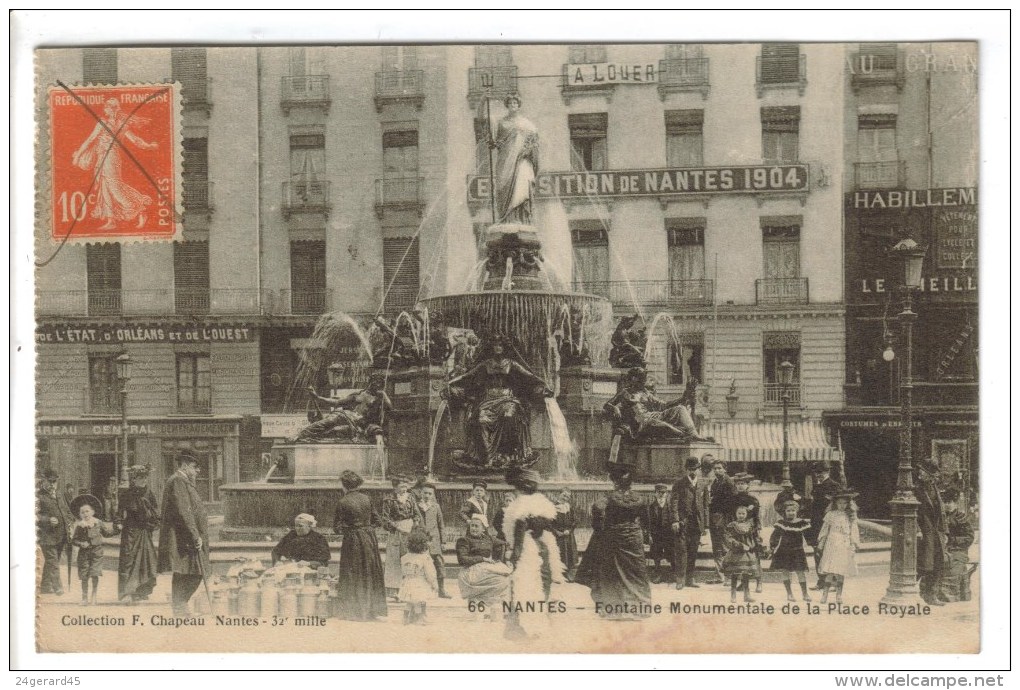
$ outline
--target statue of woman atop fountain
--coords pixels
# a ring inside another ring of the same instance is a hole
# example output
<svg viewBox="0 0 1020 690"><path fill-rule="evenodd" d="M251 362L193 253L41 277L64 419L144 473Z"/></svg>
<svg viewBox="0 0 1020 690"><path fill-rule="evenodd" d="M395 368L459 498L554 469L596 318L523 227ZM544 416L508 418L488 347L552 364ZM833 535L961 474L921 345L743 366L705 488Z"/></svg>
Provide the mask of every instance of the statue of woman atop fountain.
<svg viewBox="0 0 1020 690"><path fill-rule="evenodd" d="M527 466L538 460L530 445L529 415L526 407L521 401L521 397L552 396L553 392L542 379L530 371L522 361L511 354L513 347L510 339L502 336L494 339L476 365L463 374L450 380L449 385L453 397L464 395L463 387L466 383L474 390L465 394L476 402L469 421L469 429L474 447L474 459L478 465L493 469Z"/></svg>
<svg viewBox="0 0 1020 690"><path fill-rule="evenodd" d="M532 224L532 204L533 188L538 170L538 156L539 144L537 128L532 122L520 114L521 100L519 94L511 94L503 101L509 113L497 123L496 135L489 146L498 150L494 181L496 193L496 218L498 223L509 223Z"/></svg>

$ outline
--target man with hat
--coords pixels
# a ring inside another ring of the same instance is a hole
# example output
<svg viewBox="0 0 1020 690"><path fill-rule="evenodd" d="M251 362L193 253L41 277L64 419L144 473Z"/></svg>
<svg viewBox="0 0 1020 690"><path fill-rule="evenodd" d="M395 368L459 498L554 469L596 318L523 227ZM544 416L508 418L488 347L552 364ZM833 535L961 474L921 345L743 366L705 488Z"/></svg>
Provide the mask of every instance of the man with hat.
<svg viewBox="0 0 1020 690"><path fill-rule="evenodd" d="M483 516L487 529L491 523L491 519L489 513L489 499L487 493L487 482L478 478L472 485L472 494L462 505L459 514L466 524L476 514Z"/></svg>
<svg viewBox="0 0 1020 690"><path fill-rule="evenodd" d="M172 607L175 615L188 616L188 603L202 582L209 568L208 521L206 509L195 487L195 481L199 471L197 458L186 454L179 454L176 459L177 469L165 485L162 500L162 515L158 554L158 572L172 572Z"/></svg>
<svg viewBox="0 0 1020 690"><path fill-rule="evenodd" d="M660 569L660 560L666 560L669 564L672 573L676 573L675 536L671 528L672 521L671 504L667 484L659 483L654 486L654 495L648 503L646 509L645 529L646 539L650 544L648 558L652 560L653 567L651 580L656 583L668 581L667 574Z"/></svg>
<svg viewBox="0 0 1020 690"><path fill-rule="evenodd" d="M68 503L56 488L58 473L51 468L47 468L42 472L37 491L37 535L39 546L43 554L43 567L39 593L62 595L63 589L60 578L59 568L60 558L69 541L69 526L73 520Z"/></svg>
<svg viewBox="0 0 1020 690"><path fill-rule="evenodd" d="M672 522L671 529L675 536L676 568L676 588L681 589L685 587L699 587L694 581L694 574L700 540L703 529L698 502L698 479L700 462L697 458L689 457L685 464L685 475L674 484L672 492L671 505Z"/></svg>
<svg viewBox="0 0 1020 690"><path fill-rule="evenodd" d="M725 529L730 520L729 516L729 506L734 491L732 479L727 475L725 462L720 459L713 459L713 478L709 488L709 512L710 516L709 529L713 554L716 566L717 576L713 583L725 584L722 571L722 560L726 552L725 539Z"/></svg>
<svg viewBox="0 0 1020 690"><path fill-rule="evenodd" d="M122 525L118 579L118 592L120 600L130 596L132 602L147 600L156 585L158 555L154 544L153 533L159 527L160 521L157 500L148 485L150 470L149 465L135 465L128 468L129 487L122 491L117 501L118 508L115 517Z"/></svg>
<svg viewBox="0 0 1020 690"><path fill-rule="evenodd" d="M947 544L948 556L943 577L938 592L940 597L949 602L970 600L969 576L967 569L969 558L968 551L974 540L974 531L967 514L961 507L961 490L951 487L942 493L942 499L944 504L948 539Z"/></svg>
<svg viewBox="0 0 1020 690"><path fill-rule="evenodd" d="M939 585L945 568L946 552L946 544L948 537L944 505L940 496L938 484L939 468L929 457L919 463L917 469L917 484L914 489L915 495L920 504L918 511L918 527L921 533L921 538L917 546L917 566L921 598L930 605L941 606L945 603L939 593Z"/></svg>
<svg viewBox="0 0 1020 690"><path fill-rule="evenodd" d="M826 461L817 461L812 466L813 483L810 507L810 525L805 534L806 542L813 547L813 556L816 568L817 582L813 589L821 591L824 587L823 577L818 573L818 565L821 558L821 553L817 548L818 538L826 511L838 491L843 487L830 476L830 464Z"/></svg>
<svg viewBox="0 0 1020 690"><path fill-rule="evenodd" d="M711 485L714 477L713 466L715 458L711 453L706 453L701 457L700 471L698 477L698 494L702 528L708 529L710 522L710 515Z"/></svg>
<svg viewBox="0 0 1020 690"><path fill-rule="evenodd" d="M727 513L727 521L735 521L737 508L742 507L747 510L747 519L751 521L756 543L760 541L759 536L762 528L760 514L760 502L756 497L749 493L750 484L754 477L750 473L742 472L733 476L734 492L731 499ZM753 577L756 581L756 593L762 593L762 580L760 560L760 553L754 553L757 571Z"/></svg>

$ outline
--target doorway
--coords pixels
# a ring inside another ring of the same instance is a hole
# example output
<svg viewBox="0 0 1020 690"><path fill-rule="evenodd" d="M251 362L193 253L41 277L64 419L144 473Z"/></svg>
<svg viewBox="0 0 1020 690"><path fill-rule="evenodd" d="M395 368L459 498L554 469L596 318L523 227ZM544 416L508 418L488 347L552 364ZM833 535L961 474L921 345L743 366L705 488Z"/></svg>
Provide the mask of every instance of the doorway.
<svg viewBox="0 0 1020 690"><path fill-rule="evenodd" d="M102 501L107 486L111 478L115 476L116 468L116 453L90 453L89 460L89 493L98 498ZM110 516L103 515L103 518L109 520Z"/></svg>

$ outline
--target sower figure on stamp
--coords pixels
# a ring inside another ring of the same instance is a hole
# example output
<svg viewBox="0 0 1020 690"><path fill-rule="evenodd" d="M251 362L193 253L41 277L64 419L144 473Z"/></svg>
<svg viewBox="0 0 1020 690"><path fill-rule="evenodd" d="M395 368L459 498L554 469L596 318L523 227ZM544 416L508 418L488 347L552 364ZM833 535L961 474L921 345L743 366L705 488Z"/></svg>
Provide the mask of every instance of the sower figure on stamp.
<svg viewBox="0 0 1020 690"><path fill-rule="evenodd" d="M38 543L43 555L43 567L39 593L62 595L64 591L61 582L59 568L61 555L69 543L69 527L73 519L67 501L57 492L56 483L58 476L57 472L48 468L42 472L37 493L37 525Z"/></svg>
<svg viewBox="0 0 1020 690"><path fill-rule="evenodd" d="M196 489L195 482L199 472L198 459L185 453L176 457L177 469L165 485L162 500L162 515L158 554L158 572L173 572L172 585L172 606L174 615L187 616L189 612L188 604L192 596L201 584L205 573L209 571L208 519L205 507Z"/></svg>
<svg viewBox="0 0 1020 690"><path fill-rule="evenodd" d="M675 544L674 534L671 528L672 520L670 495L666 484L659 483L654 486L654 496L650 499L646 508L645 531L645 539L649 546L648 558L652 561L652 571L650 580L655 583L665 582L675 578L676 567ZM661 559L667 561L670 575L659 567Z"/></svg>
<svg viewBox="0 0 1020 690"><path fill-rule="evenodd" d="M697 458L691 457L685 462L685 475L674 484L671 501L672 529L675 539L675 554L676 588L681 589L685 587L697 588L694 578L694 574L702 530L698 500L698 478L700 462Z"/></svg>

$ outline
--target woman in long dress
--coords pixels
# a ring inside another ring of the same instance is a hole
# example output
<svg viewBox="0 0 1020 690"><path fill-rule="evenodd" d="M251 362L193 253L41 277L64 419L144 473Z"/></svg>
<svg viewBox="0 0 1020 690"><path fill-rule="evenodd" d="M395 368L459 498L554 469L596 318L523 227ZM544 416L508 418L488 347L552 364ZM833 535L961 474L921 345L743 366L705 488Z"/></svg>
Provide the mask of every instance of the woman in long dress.
<svg viewBox="0 0 1020 690"><path fill-rule="evenodd" d="M388 595L399 601L398 594L402 581L401 557L408 553L407 539L413 528L422 526L423 521L419 509L410 494L411 482L403 478L396 478L392 480L394 492L392 496L384 499L382 510L382 524L389 534L387 542L385 568L385 585Z"/></svg>
<svg viewBox="0 0 1020 690"><path fill-rule="evenodd" d="M129 185L122 178L123 153L122 142L127 141L144 150L152 150L158 147L157 142L147 142L133 132L132 127L146 120L136 116L132 117L122 112L119 100L111 98L105 102L103 120L97 123L90 134L72 156L72 164L81 170L94 171L95 175L94 194L96 201L90 213L91 217L105 221L99 229L114 230L118 221L129 222L137 219L137 228L145 225L145 209L152 204L152 198Z"/></svg>
<svg viewBox="0 0 1020 690"><path fill-rule="evenodd" d="M334 522L334 531L342 536L340 555L338 593L341 610L340 617L349 620L370 621L387 617L387 606L382 563L375 531L376 517L369 497L358 489L363 482L361 476L347 469L341 475L341 482L346 492L338 505Z"/></svg>
<svg viewBox="0 0 1020 690"><path fill-rule="evenodd" d="M496 136L492 144L498 151L495 173L497 220L501 223L532 224L532 189L538 170L538 153L539 145L537 127L520 114L521 100L519 95L511 94L503 101L509 113L497 124Z"/></svg>
<svg viewBox="0 0 1020 690"><path fill-rule="evenodd" d="M160 526L160 516L157 500L148 485L150 467L141 465L128 468L130 486L121 493L118 502L117 519L122 528L118 571L118 599L130 597L132 602L147 600L156 584L158 554L153 539L153 532Z"/></svg>
<svg viewBox="0 0 1020 690"><path fill-rule="evenodd" d="M496 614L499 603L508 599L511 569L502 561L505 544L493 539L487 532L485 521L482 516L475 514L469 520L467 534L456 541L457 560L460 567L458 582L462 598L469 602L480 602L484 608L479 607L479 612L489 616Z"/></svg>
<svg viewBox="0 0 1020 690"><path fill-rule="evenodd" d="M633 466L611 462L609 470L614 489L607 497L602 520L602 529L593 534L575 579L591 589L591 595L599 615L606 618L627 620L646 617L650 614L646 609L651 600L651 591L647 573L641 517L645 508L645 501L631 489Z"/></svg>

